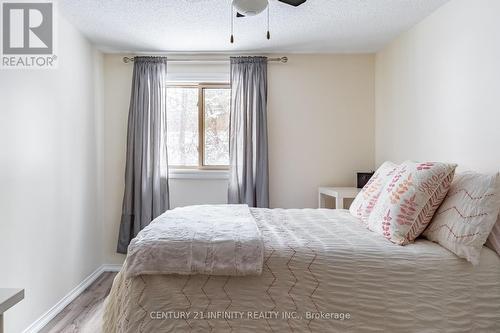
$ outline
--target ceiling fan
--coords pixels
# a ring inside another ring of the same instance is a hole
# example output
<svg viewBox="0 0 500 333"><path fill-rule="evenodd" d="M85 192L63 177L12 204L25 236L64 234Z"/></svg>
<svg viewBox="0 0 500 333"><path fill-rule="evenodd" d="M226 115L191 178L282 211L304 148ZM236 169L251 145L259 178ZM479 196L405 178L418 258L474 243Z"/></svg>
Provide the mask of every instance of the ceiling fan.
<svg viewBox="0 0 500 333"><path fill-rule="evenodd" d="M231 43L234 43L233 27L233 17L234 19L233 9L236 10L236 17L238 18L257 15L261 13L267 9L267 39L270 39L269 24L269 0L232 0L231 7L231 37L230 39ZM277 0L280 2L296 7L306 2L308 0Z"/></svg>

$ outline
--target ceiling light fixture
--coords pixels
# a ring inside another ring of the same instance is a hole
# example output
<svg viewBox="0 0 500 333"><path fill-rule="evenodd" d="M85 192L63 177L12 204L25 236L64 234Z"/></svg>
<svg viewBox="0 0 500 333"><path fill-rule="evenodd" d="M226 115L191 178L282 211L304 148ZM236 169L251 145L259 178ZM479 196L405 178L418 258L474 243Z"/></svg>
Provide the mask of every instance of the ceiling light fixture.
<svg viewBox="0 0 500 333"><path fill-rule="evenodd" d="M234 44L234 17L240 18L249 16L253 16L257 15L261 13L267 9L267 31L266 38L269 40L271 37L269 26L270 19L269 0L232 0L231 5L231 33L230 42ZM277 0L280 2L296 7L302 4L308 0ZM233 14L236 9L236 15Z"/></svg>
<svg viewBox="0 0 500 333"><path fill-rule="evenodd" d="M268 5L268 0L233 0L232 3L233 7L235 8L237 12L244 16L254 16L264 11Z"/></svg>

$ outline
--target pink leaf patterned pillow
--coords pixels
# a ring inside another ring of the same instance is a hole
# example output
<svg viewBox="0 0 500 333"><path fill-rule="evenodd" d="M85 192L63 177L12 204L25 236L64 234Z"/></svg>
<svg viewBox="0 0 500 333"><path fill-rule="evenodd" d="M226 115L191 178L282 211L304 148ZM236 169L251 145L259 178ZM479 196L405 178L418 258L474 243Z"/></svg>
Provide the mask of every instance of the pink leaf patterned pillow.
<svg viewBox="0 0 500 333"><path fill-rule="evenodd" d="M479 261L481 251L497 219L500 207L499 200L498 175L485 175L473 172L465 172L455 176L447 196L439 208L423 236L432 241L438 243L458 256L466 259L476 265Z"/></svg>
<svg viewBox="0 0 500 333"><path fill-rule="evenodd" d="M397 169L391 179L384 187L373 210L368 219L368 228L382 235L396 244L405 245L415 240L425 229L447 193L454 175L456 165L452 164L428 162L424 163L405 161Z"/></svg>
<svg viewBox="0 0 500 333"><path fill-rule="evenodd" d="M353 201L349 209L350 213L354 216L361 219L362 221L366 223L369 216L373 209L384 186L387 182L391 180L392 176L397 169L397 165L391 162L387 161L381 165Z"/></svg>

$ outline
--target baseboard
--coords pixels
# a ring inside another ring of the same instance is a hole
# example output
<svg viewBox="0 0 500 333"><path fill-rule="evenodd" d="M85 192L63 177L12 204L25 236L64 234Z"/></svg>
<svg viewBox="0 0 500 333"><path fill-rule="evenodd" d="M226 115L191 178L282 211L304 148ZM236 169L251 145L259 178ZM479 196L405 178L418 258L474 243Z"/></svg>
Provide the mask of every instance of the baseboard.
<svg viewBox="0 0 500 333"><path fill-rule="evenodd" d="M122 265L105 264L101 266L87 277L78 285L73 289L51 308L36 320L27 328L22 333L37 333L44 327L56 316L68 305L74 300L88 287L104 272L118 272L121 268Z"/></svg>
<svg viewBox="0 0 500 333"><path fill-rule="evenodd" d="M100 267L103 269L103 272L119 272L121 270L122 266L121 264L105 264Z"/></svg>

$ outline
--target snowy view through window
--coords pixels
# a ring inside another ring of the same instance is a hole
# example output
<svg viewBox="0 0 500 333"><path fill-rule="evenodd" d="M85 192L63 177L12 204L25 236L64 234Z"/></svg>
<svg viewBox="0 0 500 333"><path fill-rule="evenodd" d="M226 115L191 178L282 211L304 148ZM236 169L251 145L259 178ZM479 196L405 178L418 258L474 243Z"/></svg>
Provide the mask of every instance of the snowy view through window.
<svg viewBox="0 0 500 333"><path fill-rule="evenodd" d="M204 165L229 165L229 127L230 89L205 89L204 94L204 130L204 145L205 148Z"/></svg>
<svg viewBox="0 0 500 333"><path fill-rule="evenodd" d="M229 121L230 99L230 88L214 88L193 86L191 87L167 87L167 124L168 158L170 166L192 167L215 166L227 166L229 162ZM198 102L200 94L203 99L200 106ZM204 147L200 147L200 134L202 138L201 143ZM203 133L199 133L200 128L204 129ZM202 150L204 152L203 156L200 155Z"/></svg>

